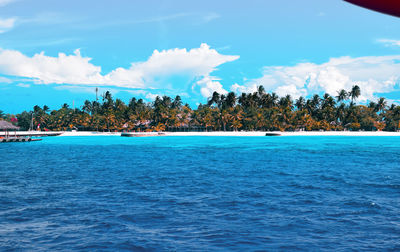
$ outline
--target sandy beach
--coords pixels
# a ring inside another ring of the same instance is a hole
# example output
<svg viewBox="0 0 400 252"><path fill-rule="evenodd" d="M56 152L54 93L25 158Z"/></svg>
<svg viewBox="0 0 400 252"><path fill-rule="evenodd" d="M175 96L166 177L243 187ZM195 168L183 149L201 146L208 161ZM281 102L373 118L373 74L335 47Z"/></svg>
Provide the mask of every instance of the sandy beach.
<svg viewBox="0 0 400 252"><path fill-rule="evenodd" d="M171 132L166 134L169 136L247 136L265 136L266 133L277 133L283 136L400 136L400 132L385 132L379 131L374 132L348 131L328 131L324 132L312 131L288 132L277 132L279 131L271 132L263 132L259 131L251 132L245 132L239 131L241 132Z"/></svg>
<svg viewBox="0 0 400 252"><path fill-rule="evenodd" d="M258 131L251 131L253 132L245 131L229 132L217 131L212 132L165 132L165 136L230 136L241 137L264 136L268 133L276 133L281 135L279 136L400 136L400 132L368 131L310 131L288 132L282 132L276 131L272 132ZM17 131L16 136L28 134L34 136L41 136L47 133L60 133L60 137L77 136L119 136L122 132L103 132L81 131L73 132L69 131L61 132L50 132L30 131L32 132L24 131ZM10 132L10 136L14 136L15 132ZM0 132L0 136L4 135L4 132Z"/></svg>

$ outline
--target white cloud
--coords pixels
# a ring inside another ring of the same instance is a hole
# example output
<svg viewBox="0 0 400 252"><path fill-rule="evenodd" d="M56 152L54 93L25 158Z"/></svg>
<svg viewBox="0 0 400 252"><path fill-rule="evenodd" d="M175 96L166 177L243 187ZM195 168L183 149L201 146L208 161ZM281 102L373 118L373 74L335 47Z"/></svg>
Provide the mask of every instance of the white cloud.
<svg viewBox="0 0 400 252"><path fill-rule="evenodd" d="M292 97L296 97L305 96L307 93L308 92L304 89L299 89L293 84L289 84L291 85L286 85L278 87L277 87L275 91L277 95L282 96L291 95Z"/></svg>
<svg viewBox="0 0 400 252"><path fill-rule="evenodd" d="M221 17L219 14L215 13L209 13L203 17L203 19L204 23L208 23L212 21Z"/></svg>
<svg viewBox="0 0 400 252"><path fill-rule="evenodd" d="M203 97L210 97L214 91L215 91L221 94L227 94L228 92L223 88L222 84L218 81L219 79L209 76L207 76L200 80L196 83L201 87L200 89L200 93L201 93Z"/></svg>
<svg viewBox="0 0 400 252"><path fill-rule="evenodd" d="M231 86L231 91L232 91L239 94L242 93L252 93L257 91L257 84L255 83L250 83L247 85L240 85L236 83Z"/></svg>
<svg viewBox="0 0 400 252"><path fill-rule="evenodd" d="M16 85L16 86L24 88L29 88L30 86L30 84L20 83Z"/></svg>
<svg viewBox="0 0 400 252"><path fill-rule="evenodd" d="M383 44L388 47L393 46L398 47L396 46L400 47L400 40L386 39L379 39L378 42Z"/></svg>
<svg viewBox="0 0 400 252"><path fill-rule="evenodd" d="M0 76L0 83L12 83L13 81L12 80L5 77Z"/></svg>
<svg viewBox="0 0 400 252"><path fill-rule="evenodd" d="M129 93L135 96L139 96L143 97L149 101L154 101L157 96L163 97L161 96L165 95L160 93L155 93L149 92L145 90L139 90L125 89L127 90L122 90ZM113 91L112 93L114 93Z"/></svg>
<svg viewBox="0 0 400 252"><path fill-rule="evenodd" d="M17 1L15 0L0 0L0 7L3 6L4 6L11 3Z"/></svg>
<svg viewBox="0 0 400 252"><path fill-rule="evenodd" d="M305 96L317 93L326 92L335 96L338 90L343 89L350 90L353 85L359 85L361 89L360 101L373 100L376 93L385 93L390 92L399 87L400 67L400 54L394 56L364 57L354 58L348 57L332 58L327 62L322 64L306 63L301 63L294 66L275 66L265 67L261 78L256 79L249 81L243 85L234 84L230 90L241 91L251 89L253 90L256 85L263 85L267 91L275 92L280 95L290 94L294 97Z"/></svg>
<svg viewBox="0 0 400 252"><path fill-rule="evenodd" d="M159 51L155 50L150 58L146 62L133 63L129 69L119 68L113 71L106 76L105 77L108 81L110 83L127 87L141 88L152 83L150 88L159 88L161 83L157 83L157 79L164 77L168 77L172 75L185 75L192 78L207 77L220 65L238 59L239 56L220 55L216 50L212 49L206 44L201 44L200 48L196 48L189 51L185 49L174 49Z"/></svg>
<svg viewBox="0 0 400 252"><path fill-rule="evenodd" d="M14 18L9 18L5 19L0 19L0 33L3 33L13 28L15 24L16 19Z"/></svg>
<svg viewBox="0 0 400 252"><path fill-rule="evenodd" d="M65 83L72 84L86 84L103 83L103 79L100 73L101 68L93 65L89 62L92 59L81 56L79 50L76 50L73 55L65 55L64 53L60 53L57 58L44 55L44 52L36 54L32 57L27 56L18 51L12 50L0 50L0 73L15 76L33 78L37 83L48 84L52 83L61 84Z"/></svg>
<svg viewBox="0 0 400 252"><path fill-rule="evenodd" d="M151 101L155 100L157 96L161 96L159 97L163 96L159 94L147 93L145 94L145 98Z"/></svg>
<svg viewBox="0 0 400 252"><path fill-rule="evenodd" d="M45 56L44 52L29 57L18 51L12 50L0 50L0 74L32 78L36 83L43 84L98 85L104 85L128 88L151 89L168 89L184 91L194 82L202 89L201 93L205 94L212 90L223 91L222 85L211 74L219 65L238 59L239 56L222 55L215 50L210 48L207 44L201 44L200 48L195 48L190 50L184 49L174 49L159 51L155 50L147 61L132 63L130 68L118 68L105 75L101 75L101 67L93 65L90 58L82 56L78 49L72 55L68 55L61 53L56 57ZM182 83L169 82L170 79L175 77L184 78L186 81L182 87Z"/></svg>

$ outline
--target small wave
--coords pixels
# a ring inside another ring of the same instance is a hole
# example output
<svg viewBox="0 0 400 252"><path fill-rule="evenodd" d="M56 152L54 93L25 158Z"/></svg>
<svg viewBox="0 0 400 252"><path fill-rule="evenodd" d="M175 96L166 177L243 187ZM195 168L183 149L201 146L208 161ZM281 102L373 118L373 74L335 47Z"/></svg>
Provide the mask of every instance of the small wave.
<svg viewBox="0 0 400 252"><path fill-rule="evenodd" d="M369 183L365 183L367 184L362 184L367 187L380 188L387 189L385 188L392 189L400 189L400 184L383 184Z"/></svg>
<svg viewBox="0 0 400 252"><path fill-rule="evenodd" d="M370 208L381 209L381 206L374 202L369 201L365 201L359 200L361 201L355 200L350 200L343 203L344 206L359 208Z"/></svg>

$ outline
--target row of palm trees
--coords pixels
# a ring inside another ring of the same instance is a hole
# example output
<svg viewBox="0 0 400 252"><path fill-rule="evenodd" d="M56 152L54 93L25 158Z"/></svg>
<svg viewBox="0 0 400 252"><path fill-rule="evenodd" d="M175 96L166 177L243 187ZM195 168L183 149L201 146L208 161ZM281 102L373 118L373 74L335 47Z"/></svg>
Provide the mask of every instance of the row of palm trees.
<svg viewBox="0 0 400 252"><path fill-rule="evenodd" d="M65 103L60 109L50 111L49 107L45 106L41 107L35 106L32 111L25 111L14 116L1 114L4 117L13 118L22 129L59 130L65 130L74 129L100 131L118 131L127 130L140 131L144 130L151 131L201 130L206 131L231 131L244 130L248 131L261 130L265 131L274 130L286 131L305 130L309 131L314 130L380 130L395 131L399 130L400 114L400 107L393 104L389 107L385 98L381 98L376 102L371 102L367 105L357 105L356 100L361 94L360 88L356 84L350 91L342 90L338 91L335 97L326 93L321 96L316 94L309 98L300 97L294 101L290 95L280 97L274 93L267 93L263 86L259 86L256 92L250 93L242 93L239 97L233 92L223 95L215 91L205 104L200 104L197 109L193 109L187 104L183 104L181 97L177 96L173 99L167 96L157 97L153 102L148 103L141 99L132 98L127 105L122 100L113 98L111 92L106 92L101 102L86 100L81 108L72 109Z"/></svg>

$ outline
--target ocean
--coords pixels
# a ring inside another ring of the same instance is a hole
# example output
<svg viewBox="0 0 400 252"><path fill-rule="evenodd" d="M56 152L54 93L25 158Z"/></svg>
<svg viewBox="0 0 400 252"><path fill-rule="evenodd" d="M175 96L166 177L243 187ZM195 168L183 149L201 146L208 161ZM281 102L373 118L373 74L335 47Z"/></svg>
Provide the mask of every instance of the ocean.
<svg viewBox="0 0 400 252"><path fill-rule="evenodd" d="M73 250L86 251L253 251L268 250L297 251L400 250L400 137L303 137L168 137L124 138L116 136L96 136L92 137L46 137L41 142L0 144L0 250L35 251Z"/></svg>

